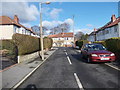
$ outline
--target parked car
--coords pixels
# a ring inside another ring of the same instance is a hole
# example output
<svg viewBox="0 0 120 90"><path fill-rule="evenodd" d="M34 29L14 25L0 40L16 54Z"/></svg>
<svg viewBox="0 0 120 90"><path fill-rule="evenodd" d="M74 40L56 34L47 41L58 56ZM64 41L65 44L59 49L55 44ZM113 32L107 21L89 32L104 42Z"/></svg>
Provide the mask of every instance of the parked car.
<svg viewBox="0 0 120 90"><path fill-rule="evenodd" d="M116 58L114 53L111 52L107 50L106 49L103 45L99 44L86 44L84 45L83 45L81 49L81 53L82 57L87 59L87 62L108 62L115 61L115 57Z"/></svg>
<svg viewBox="0 0 120 90"><path fill-rule="evenodd" d="M79 46L74 47L77 49L79 49Z"/></svg>

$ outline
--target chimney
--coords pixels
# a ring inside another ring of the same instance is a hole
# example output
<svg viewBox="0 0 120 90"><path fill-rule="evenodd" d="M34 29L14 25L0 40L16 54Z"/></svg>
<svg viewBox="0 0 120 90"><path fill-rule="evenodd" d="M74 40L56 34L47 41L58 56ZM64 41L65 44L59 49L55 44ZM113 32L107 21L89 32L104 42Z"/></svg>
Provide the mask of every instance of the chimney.
<svg viewBox="0 0 120 90"><path fill-rule="evenodd" d="M98 31L96 30L98 29L94 28L94 32Z"/></svg>
<svg viewBox="0 0 120 90"><path fill-rule="evenodd" d="M19 23L19 19L17 15L14 15L14 21L17 23Z"/></svg>
<svg viewBox="0 0 120 90"><path fill-rule="evenodd" d="M113 23L116 19L116 16L114 15L112 15L111 20Z"/></svg>

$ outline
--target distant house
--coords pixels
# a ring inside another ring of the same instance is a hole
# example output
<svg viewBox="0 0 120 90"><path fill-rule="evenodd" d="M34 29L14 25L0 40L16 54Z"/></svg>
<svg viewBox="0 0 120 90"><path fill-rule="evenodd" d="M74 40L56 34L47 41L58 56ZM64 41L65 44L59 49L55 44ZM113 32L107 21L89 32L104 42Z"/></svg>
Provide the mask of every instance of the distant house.
<svg viewBox="0 0 120 90"><path fill-rule="evenodd" d="M95 41L95 37L97 41L105 40L113 37L120 37L120 17L116 18L116 17L117 16L113 15L112 14L111 21L106 24L102 27L98 29L90 34L89 35L88 40L92 42Z"/></svg>
<svg viewBox="0 0 120 90"><path fill-rule="evenodd" d="M74 40L73 35L73 33L72 32L68 33L61 33L47 36L53 39L53 46L60 47L72 47L73 45Z"/></svg>
<svg viewBox="0 0 120 90"><path fill-rule="evenodd" d="M16 14L14 17L14 19L9 18L11 17L5 16L0 16L0 39L12 39L12 35L16 33L28 35L35 36L37 35L31 30L33 29L27 28L19 23L19 19Z"/></svg>

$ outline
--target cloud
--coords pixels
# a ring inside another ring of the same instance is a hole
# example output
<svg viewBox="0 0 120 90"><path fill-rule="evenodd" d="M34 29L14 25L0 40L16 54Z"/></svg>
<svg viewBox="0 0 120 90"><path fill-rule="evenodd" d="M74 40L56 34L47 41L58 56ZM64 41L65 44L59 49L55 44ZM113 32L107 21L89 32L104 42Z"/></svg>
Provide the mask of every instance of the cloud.
<svg viewBox="0 0 120 90"><path fill-rule="evenodd" d="M61 21L44 21L43 20L42 25L50 29L51 28L58 26L58 25L64 23Z"/></svg>
<svg viewBox="0 0 120 90"><path fill-rule="evenodd" d="M84 28L82 29L76 29L75 32L76 33L80 31L84 33L85 34L90 34L93 30L92 29Z"/></svg>
<svg viewBox="0 0 120 90"><path fill-rule="evenodd" d="M28 23L20 23L23 25L28 28L31 28L31 25Z"/></svg>
<svg viewBox="0 0 120 90"><path fill-rule="evenodd" d="M69 18L64 21L64 22L70 24L68 25L73 25L73 20L70 18Z"/></svg>
<svg viewBox="0 0 120 90"><path fill-rule="evenodd" d="M50 17L53 19L58 19L59 15L59 13L63 10L61 9L53 8L50 13Z"/></svg>
<svg viewBox="0 0 120 90"><path fill-rule="evenodd" d="M2 15L5 15L11 17L12 19L14 15L18 15L18 16L20 20L20 22L25 23L30 21L34 21L37 20L37 16L39 16L39 12L36 6L32 4L30 5L26 2L3 2L2 5Z"/></svg>
<svg viewBox="0 0 120 90"><path fill-rule="evenodd" d="M73 20L70 18L69 18L64 21L44 21L42 22L43 26L44 26L50 29L51 28L58 26L60 24L64 23L68 23L70 26L73 25Z"/></svg>

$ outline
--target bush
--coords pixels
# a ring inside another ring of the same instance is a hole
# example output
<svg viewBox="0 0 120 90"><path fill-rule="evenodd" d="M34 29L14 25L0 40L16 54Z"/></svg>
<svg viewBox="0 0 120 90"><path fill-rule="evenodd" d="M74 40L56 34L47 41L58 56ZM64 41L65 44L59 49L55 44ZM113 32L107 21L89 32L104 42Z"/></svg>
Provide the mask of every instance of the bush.
<svg viewBox="0 0 120 90"><path fill-rule="evenodd" d="M50 49L52 47L53 41L51 38L45 37L43 41L44 43L44 49Z"/></svg>
<svg viewBox="0 0 120 90"><path fill-rule="evenodd" d="M21 55L29 54L37 51L41 50L40 41L40 39L39 38L28 35L18 34L14 34L13 37L12 36L14 42L18 48L18 54ZM50 49L52 46L53 42L51 38L45 37L43 40L44 49Z"/></svg>
<svg viewBox="0 0 120 90"><path fill-rule="evenodd" d="M77 42L75 43L77 47L78 45L81 50L82 45L86 44L87 43L89 42L86 40L77 40L79 41L75 41Z"/></svg>
<svg viewBox="0 0 120 90"><path fill-rule="evenodd" d="M12 37L14 42L18 48L18 53L19 55L23 55L35 52L40 50L40 42L39 38L33 37L29 35L18 34L14 34L13 37Z"/></svg>
<svg viewBox="0 0 120 90"><path fill-rule="evenodd" d="M120 53L120 37L115 37L117 38L112 38L108 39L105 41L106 45L106 46L109 51L116 52Z"/></svg>
<svg viewBox="0 0 120 90"><path fill-rule="evenodd" d="M13 41L14 40L9 40L5 39L7 40L0 40L1 44L0 42L0 46L1 54L4 56L8 56L12 59L15 59L16 60L18 54L18 50L17 47Z"/></svg>

